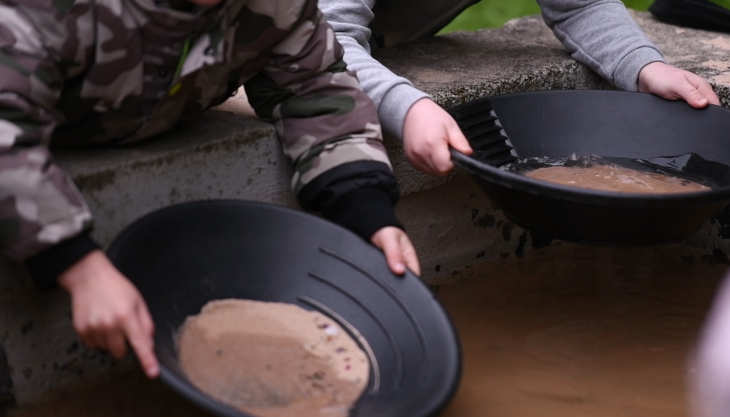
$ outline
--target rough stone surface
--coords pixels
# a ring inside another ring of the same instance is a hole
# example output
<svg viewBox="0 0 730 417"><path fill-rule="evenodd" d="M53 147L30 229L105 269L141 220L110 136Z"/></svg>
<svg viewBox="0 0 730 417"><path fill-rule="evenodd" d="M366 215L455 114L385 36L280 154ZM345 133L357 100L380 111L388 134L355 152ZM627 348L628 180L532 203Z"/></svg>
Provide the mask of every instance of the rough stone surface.
<svg viewBox="0 0 730 417"><path fill-rule="evenodd" d="M105 245L126 225L146 213L173 204L200 199L223 198L251 199L295 207L296 202L290 190L291 171L289 163L281 151L273 126L257 119L245 118L222 112L208 112L197 122L169 133L157 139L132 147L93 149L82 151L61 151L55 153L60 165L70 173L83 194L96 218L93 236Z"/></svg>
<svg viewBox="0 0 730 417"><path fill-rule="evenodd" d="M558 89L597 89L604 85L600 77L582 65L569 58L553 35L538 16L509 21L503 28L496 30L488 29L475 32L458 32L392 48L376 51L377 58L396 73L412 80L415 86L432 95L437 102L446 108L488 96L518 92Z"/></svg>
<svg viewBox="0 0 730 417"><path fill-rule="evenodd" d="M95 237L105 245L119 232L137 217L170 204L208 198L243 198L297 207L289 188L290 169L270 124L251 118L252 112L242 93L191 125L144 144L128 147L56 152L58 161L76 179L96 216ZM473 33L456 33L377 52L380 59L396 72L407 77L445 107L496 94L551 89L592 89L611 88L590 70L570 59L538 16L511 21L504 28ZM441 284L470 276L471 266L497 257L529 256L531 250L554 244L550 238L527 232L509 222L464 174L456 173L442 179L419 173L407 164L398 141L387 137L386 142L404 196L397 209L420 254L426 283ZM59 290L38 293L21 267L0 259L0 352L5 351L6 362L0 356L0 409L16 401L21 405L33 404L50 395L85 387L127 371L130 362L116 363L107 355L86 349L78 343L72 329L68 297ZM669 62L708 77L727 106L730 95L730 35L672 27L657 22L646 13L638 13L635 18L662 50ZM730 253L730 208L714 218L683 244L703 248L711 262L729 262L726 253Z"/></svg>
<svg viewBox="0 0 730 417"><path fill-rule="evenodd" d="M587 68L571 59L538 15L507 22L504 27L496 30L488 29L472 32L458 32L392 48L376 51L377 58L396 73L412 80L415 86L432 95L437 102L447 108L473 100L498 94L555 89L604 89L612 87ZM669 63L694 72L709 79L725 104L730 97L730 62L727 57L730 50L730 35L721 33L682 28L661 23L645 12L631 12L648 37L660 48Z"/></svg>

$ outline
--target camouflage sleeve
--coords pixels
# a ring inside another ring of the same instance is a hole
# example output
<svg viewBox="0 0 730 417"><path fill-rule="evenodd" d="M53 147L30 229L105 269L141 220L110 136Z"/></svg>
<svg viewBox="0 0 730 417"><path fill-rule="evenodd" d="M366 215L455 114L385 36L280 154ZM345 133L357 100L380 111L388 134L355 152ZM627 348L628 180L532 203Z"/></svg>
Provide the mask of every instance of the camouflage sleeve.
<svg viewBox="0 0 730 417"><path fill-rule="evenodd" d="M275 120L278 133L283 142L285 153L292 159L294 172L292 186L304 209L324 212L325 216L341 197L355 190L378 190L391 211L398 194L397 186L382 140L381 129L374 104L362 90L354 72L348 70L342 58L344 50L337 41L333 30L316 8L311 8L310 16L295 27L287 38L276 46L264 70L245 85L249 100L260 116Z"/></svg>
<svg viewBox="0 0 730 417"><path fill-rule="evenodd" d="M16 8L0 5L0 68L0 250L12 259L24 261L65 240L79 235L89 227L91 216L86 204L70 178L54 163L47 146L56 122L53 109L63 83L62 75L49 55L33 25Z"/></svg>

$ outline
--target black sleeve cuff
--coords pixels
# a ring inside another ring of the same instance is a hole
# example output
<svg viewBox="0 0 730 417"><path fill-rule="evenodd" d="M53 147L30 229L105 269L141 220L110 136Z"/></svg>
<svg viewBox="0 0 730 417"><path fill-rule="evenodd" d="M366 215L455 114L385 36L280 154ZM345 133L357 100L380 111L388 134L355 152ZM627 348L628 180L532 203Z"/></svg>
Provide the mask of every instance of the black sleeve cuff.
<svg viewBox="0 0 730 417"><path fill-rule="evenodd" d="M356 161L337 166L321 174L300 190L297 196L300 204L304 210L326 212L330 210L346 195L358 189L376 188L388 193L392 206L398 201L399 193L397 182L388 165L382 162L370 161Z"/></svg>
<svg viewBox="0 0 730 417"><path fill-rule="evenodd" d="M333 205L322 213L328 219L354 232L368 242L374 233L385 226L393 226L404 229L394 212L389 193L377 188L360 188L352 191L343 196Z"/></svg>
<svg viewBox="0 0 730 417"><path fill-rule="evenodd" d="M90 237L88 232L87 232L72 238L65 240L33 257L25 261L25 265L36 284L39 289L46 289L54 286L59 275L60 275L75 263L93 250L100 249L99 245Z"/></svg>

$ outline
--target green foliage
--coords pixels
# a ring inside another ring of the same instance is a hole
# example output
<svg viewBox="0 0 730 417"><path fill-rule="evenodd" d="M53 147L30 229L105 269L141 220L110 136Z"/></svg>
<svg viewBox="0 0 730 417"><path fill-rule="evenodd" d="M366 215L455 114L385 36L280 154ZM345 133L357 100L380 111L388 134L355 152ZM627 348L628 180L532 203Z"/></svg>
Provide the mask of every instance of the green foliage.
<svg viewBox="0 0 730 417"><path fill-rule="evenodd" d="M483 0L465 11L439 33L445 33L462 30L467 30L471 31L483 28L489 28L500 27L508 20L541 12L535 0ZM627 7L639 10L646 10L653 0L623 0ZM730 3L730 0L711 0L720 3Z"/></svg>
<svg viewBox="0 0 730 417"><path fill-rule="evenodd" d="M710 0L710 1L719 5L726 8L730 9L730 0Z"/></svg>

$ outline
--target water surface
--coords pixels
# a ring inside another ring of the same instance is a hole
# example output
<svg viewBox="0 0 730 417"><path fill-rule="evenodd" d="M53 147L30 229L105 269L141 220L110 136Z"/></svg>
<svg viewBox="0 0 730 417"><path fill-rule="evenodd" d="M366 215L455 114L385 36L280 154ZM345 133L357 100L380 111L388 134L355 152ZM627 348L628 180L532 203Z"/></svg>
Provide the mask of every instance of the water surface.
<svg viewBox="0 0 730 417"><path fill-rule="evenodd" d="M686 417L688 404L685 393L685 376L693 370L686 360L725 267L726 258L709 258L702 253L672 246L612 249L562 243L526 254L524 258L509 257L479 266L477 277L436 288L437 295L448 310L458 330L464 354L463 377L456 397L441 417L645 417L649 416ZM43 405L8 411L8 417L211 417L178 396L158 381L147 381L135 365L135 372L90 390L69 394Z"/></svg>
<svg viewBox="0 0 730 417"><path fill-rule="evenodd" d="M685 377L692 370L686 359L725 267L708 258L672 246L659 248L600 248L564 243L532 253L527 259L508 258L482 267L478 277L437 288L437 294L454 321L461 340L464 357L463 378L457 395L442 417L487 416L491 417L602 416L687 416Z"/></svg>

